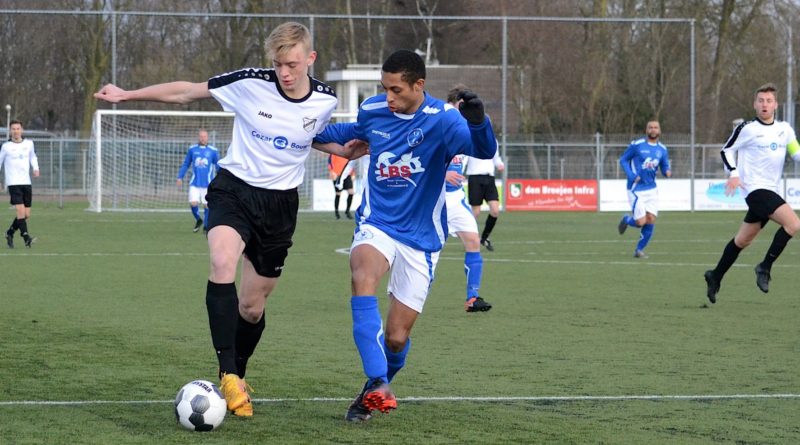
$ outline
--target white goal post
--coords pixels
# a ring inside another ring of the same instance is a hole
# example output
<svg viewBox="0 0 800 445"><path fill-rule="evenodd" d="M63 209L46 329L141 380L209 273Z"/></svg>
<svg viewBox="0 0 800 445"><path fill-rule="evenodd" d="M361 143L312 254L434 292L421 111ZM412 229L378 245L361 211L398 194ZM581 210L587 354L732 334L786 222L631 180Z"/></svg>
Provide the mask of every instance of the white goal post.
<svg viewBox="0 0 800 445"><path fill-rule="evenodd" d="M209 135L209 144L219 149L221 158L231 141L233 113L219 112L151 111L125 110L97 110L94 117L92 136L87 165L90 210L95 212L110 211L173 211L186 210L188 206L188 177L184 179L182 187L176 185L177 174L189 147L197 143L199 129L205 129Z"/></svg>
<svg viewBox="0 0 800 445"><path fill-rule="evenodd" d="M233 125L233 113L223 112L131 110L97 110L94 117L91 140L87 160L87 181L89 210L94 212L111 211L129 211L133 212L154 211L188 211L188 174L180 188L176 183L177 174L189 147L198 142L198 130L205 129L209 134L209 143L218 149L222 159L230 143ZM327 178L327 155L313 149L306 163L306 173L303 184L299 188L300 210L311 210L313 206L313 178ZM349 121L354 119L355 113L336 112L333 120Z"/></svg>

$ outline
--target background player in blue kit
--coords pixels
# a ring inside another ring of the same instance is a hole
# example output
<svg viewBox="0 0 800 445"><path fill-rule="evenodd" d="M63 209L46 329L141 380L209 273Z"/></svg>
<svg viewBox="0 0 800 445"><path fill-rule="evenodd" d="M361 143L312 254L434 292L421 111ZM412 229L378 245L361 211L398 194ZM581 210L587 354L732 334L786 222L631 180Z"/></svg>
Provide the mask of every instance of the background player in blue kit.
<svg viewBox="0 0 800 445"><path fill-rule="evenodd" d="M193 231L198 232L201 227L207 230L208 213L206 195L208 186L215 175L218 167L219 153L216 147L208 145L208 132L201 129L198 133L198 143L190 147L182 164L179 169L177 176L177 185L180 187L188 169L192 168L192 176L190 181L189 194L190 209L196 221ZM204 209L202 219L199 213L199 204L202 204Z"/></svg>
<svg viewBox="0 0 800 445"><path fill-rule="evenodd" d="M481 245L481 238L478 231L477 221L466 200L463 184L466 178L463 174L464 170L464 155L457 155L451 160L446 173L446 198L447 220L449 232L457 236L461 241L465 250L464 267L466 278L466 298L464 307L467 312L483 312L488 311L493 307L479 295L483 272L483 259L480 251ZM457 108L460 101L458 97L468 89L463 85L459 83L448 92L447 103Z"/></svg>
<svg viewBox="0 0 800 445"><path fill-rule="evenodd" d="M425 63L414 51L400 50L391 54L382 65L381 83L385 93L367 99L360 105L357 123L331 124L315 138L315 142L341 144L356 139L369 142L369 166L362 202L356 213L356 228L350 256L352 279L352 299L353 336L368 381L348 409L346 419L352 421L367 421L374 409L385 413L397 406L396 399L388 384L404 365L411 344L410 333L427 297L441 249L448 233L445 205L445 172L452 158L461 153L484 159L490 159L496 152L495 136L481 101L474 93L466 92L461 97L460 113L452 106L425 93ZM390 300L385 331L375 294L382 277L390 271L388 290Z"/></svg>
<svg viewBox="0 0 800 445"><path fill-rule="evenodd" d="M276 27L266 39L265 48L274 68L247 68L213 77L206 82L177 81L126 91L114 85L107 85L95 94L95 98L114 103L132 100L185 104L200 99L215 98L226 111L234 113L232 139L225 157L218 162L220 170L209 186L207 197L210 209L208 239L210 255L210 272L206 290L206 304L212 341L219 364L220 388L224 395L228 409L238 416L253 416L253 407L244 378L248 361L260 340L265 327L265 304L281 275L296 226L299 201L297 188L302 182L305 172L304 164L310 152L313 137L327 125L337 104L335 94L329 86L309 76L309 69L316 59L316 52L312 50L310 31L301 23L287 22ZM350 146L320 150L350 158L360 157L365 151L353 153ZM237 293L235 278L241 262L240 288ZM270 114L270 119L262 118L265 113Z"/></svg>
<svg viewBox="0 0 800 445"><path fill-rule="evenodd" d="M628 198L631 205L632 215L624 215L617 227L621 236L630 225L641 229L641 235L634 253L635 258L648 258L644 251L652 236L658 211L658 195L656 183L656 178L659 168L665 177L671 177L671 173L668 152L667 148L659 142L661 131L659 121L652 120L647 123L646 130L646 138L639 139L632 142L620 158L619 162L627 177L627 186Z"/></svg>

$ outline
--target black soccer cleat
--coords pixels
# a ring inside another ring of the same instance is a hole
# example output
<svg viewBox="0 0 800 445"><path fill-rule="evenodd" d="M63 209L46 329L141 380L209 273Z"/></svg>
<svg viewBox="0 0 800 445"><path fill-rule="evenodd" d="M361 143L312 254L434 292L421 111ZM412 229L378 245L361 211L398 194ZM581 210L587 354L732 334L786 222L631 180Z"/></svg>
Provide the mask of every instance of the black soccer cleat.
<svg viewBox="0 0 800 445"><path fill-rule="evenodd" d="M31 248L32 244L36 242L38 238L29 236L24 239L24 243L26 248Z"/></svg>
<svg viewBox="0 0 800 445"><path fill-rule="evenodd" d="M196 233L203 227L203 222L201 219L197 219L196 222L196 223L193 229L193 232Z"/></svg>
<svg viewBox="0 0 800 445"><path fill-rule="evenodd" d="M6 234L5 235L8 247L9 248L13 249L14 248L13 235L14 237L13 233L6 232Z"/></svg>
<svg viewBox="0 0 800 445"><path fill-rule="evenodd" d="M371 419L371 410L363 404L363 397L367 389L367 385L366 384L363 390L358 394L348 408L345 418L346 421L351 422L365 422Z"/></svg>
<svg viewBox="0 0 800 445"><path fill-rule="evenodd" d="M353 219L353 218L350 211L346 211L345 214L346 218L349 219Z"/></svg>
<svg viewBox="0 0 800 445"><path fill-rule="evenodd" d="M716 296L720 289L720 282L712 270L709 270L704 273L704 277L707 284L707 298L712 304L716 302Z"/></svg>
<svg viewBox="0 0 800 445"><path fill-rule="evenodd" d="M625 220L625 219L624 215L623 217L619 223L618 226L618 231L620 235L623 235L625 232L628 226L628 225Z"/></svg>
<svg viewBox="0 0 800 445"><path fill-rule="evenodd" d="M758 287L762 292L767 293L769 292L769 284L771 279L770 270L765 268L759 263L754 269L756 276L756 283Z"/></svg>
<svg viewBox="0 0 800 445"><path fill-rule="evenodd" d="M484 312L489 311L492 307L492 305L484 300L480 297L473 297L465 302L465 308L466 312Z"/></svg>
<svg viewBox="0 0 800 445"><path fill-rule="evenodd" d="M481 245L485 247L489 251L494 251L494 248L491 241L487 238L488 239L482 239L480 242Z"/></svg>

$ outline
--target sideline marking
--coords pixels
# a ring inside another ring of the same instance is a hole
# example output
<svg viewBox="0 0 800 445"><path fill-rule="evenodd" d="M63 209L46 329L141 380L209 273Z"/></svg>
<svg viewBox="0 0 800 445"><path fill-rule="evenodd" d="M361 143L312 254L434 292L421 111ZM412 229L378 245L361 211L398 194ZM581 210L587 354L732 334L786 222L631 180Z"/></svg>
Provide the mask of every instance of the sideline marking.
<svg viewBox="0 0 800 445"><path fill-rule="evenodd" d="M562 401L566 402L579 401L647 401L684 400L710 401L715 400L766 399L800 399L800 394L741 394L671 395L628 395L606 396L543 396L479 397L455 396L431 397L408 397L398 398L398 401L413 402L429 402L452 401L477 402L501 402L516 401L545 402ZM125 400L121 401L105 400L46 401L28 400L24 401L0 401L0 406L65 406L98 405L155 404L174 403L174 400ZM315 397L313 398L269 398L251 399L257 403L273 403L332 402L347 402L352 401L352 397L341 398L335 397Z"/></svg>

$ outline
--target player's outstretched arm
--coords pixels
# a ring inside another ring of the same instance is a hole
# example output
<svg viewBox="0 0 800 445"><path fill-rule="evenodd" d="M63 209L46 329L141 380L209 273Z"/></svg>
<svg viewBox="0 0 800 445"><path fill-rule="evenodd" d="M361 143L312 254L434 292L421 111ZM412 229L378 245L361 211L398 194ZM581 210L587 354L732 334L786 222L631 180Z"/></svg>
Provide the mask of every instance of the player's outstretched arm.
<svg viewBox="0 0 800 445"><path fill-rule="evenodd" d="M108 84L101 88L94 96L97 99L112 103L118 103L126 101L154 101L167 103L186 104L196 100L211 97L207 82L201 82L195 83L184 81L177 81L166 83L153 85L139 89L127 91L112 84Z"/></svg>
<svg viewBox="0 0 800 445"><path fill-rule="evenodd" d="M342 145L336 142L330 142L326 143L316 142L312 144L313 148L326 153L332 154L349 159L356 159L368 154L369 152L369 144L363 140L353 139Z"/></svg>

